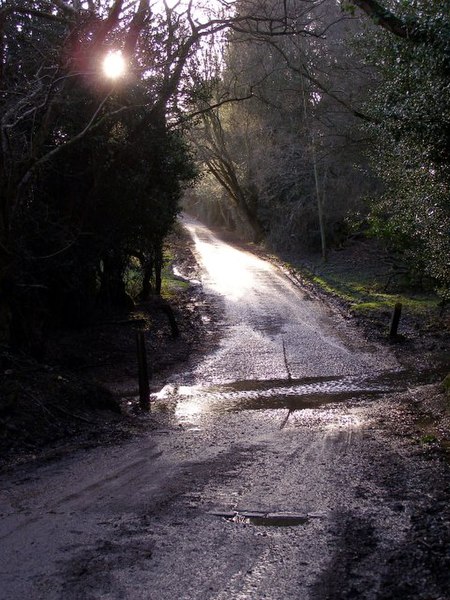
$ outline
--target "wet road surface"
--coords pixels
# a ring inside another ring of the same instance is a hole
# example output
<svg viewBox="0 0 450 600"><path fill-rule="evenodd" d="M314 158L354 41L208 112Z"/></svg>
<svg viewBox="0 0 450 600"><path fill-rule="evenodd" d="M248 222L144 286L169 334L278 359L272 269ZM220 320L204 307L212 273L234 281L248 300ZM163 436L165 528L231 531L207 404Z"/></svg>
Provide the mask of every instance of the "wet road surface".
<svg viewBox="0 0 450 600"><path fill-rule="evenodd" d="M201 381L210 380L215 382L244 379L278 379L310 377L372 372L395 367L393 360L364 346L353 337L346 327L296 287L280 272L269 263L220 241L206 228L191 222L188 226L195 242L197 252L205 269L204 286L223 296L225 307L224 338L219 350L199 366L198 376Z"/></svg>
<svg viewBox="0 0 450 600"><path fill-rule="evenodd" d="M343 321L295 287L272 265L218 240L205 228L191 221L187 225L195 242L205 291L221 303L221 341L187 373L180 373L154 397L153 413L166 427L123 445L92 450L37 468L25 467L0 481L0 599L13 600L25 598L47 599L258 600L377 598L448 599L446 551L449 469L441 462L425 460L409 441L393 435L390 423L402 418L394 396L407 389L410 381L387 351L368 345Z"/></svg>

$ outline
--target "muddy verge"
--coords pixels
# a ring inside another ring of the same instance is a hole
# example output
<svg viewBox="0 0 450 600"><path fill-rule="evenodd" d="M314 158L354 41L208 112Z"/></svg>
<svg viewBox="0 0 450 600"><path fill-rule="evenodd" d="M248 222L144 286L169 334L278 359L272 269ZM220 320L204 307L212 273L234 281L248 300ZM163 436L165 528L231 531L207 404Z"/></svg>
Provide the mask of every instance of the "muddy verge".
<svg viewBox="0 0 450 600"><path fill-rule="evenodd" d="M49 337L45 359L40 362L12 352L6 348L0 348L0 469L6 469L18 463L39 459L49 459L79 448L87 448L100 444L113 444L139 432L160 426L153 416L140 413L136 408L138 404L138 381L136 347L136 331L144 331L150 375L150 388L159 389L170 375L184 363L205 351L214 336L213 310L199 283L195 283L197 267L191 248L190 238L181 230L170 237L169 244L180 279L195 280L177 291L168 301L180 333L175 337L167 312L167 304L154 300L136 305L131 312L103 314L91 325L79 330L53 332Z"/></svg>

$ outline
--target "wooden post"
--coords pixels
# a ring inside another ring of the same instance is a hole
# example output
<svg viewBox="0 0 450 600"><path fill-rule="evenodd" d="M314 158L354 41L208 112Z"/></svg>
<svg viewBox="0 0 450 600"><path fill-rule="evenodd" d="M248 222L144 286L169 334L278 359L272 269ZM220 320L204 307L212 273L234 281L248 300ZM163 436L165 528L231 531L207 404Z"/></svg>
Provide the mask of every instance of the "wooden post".
<svg viewBox="0 0 450 600"><path fill-rule="evenodd" d="M140 406L143 411L150 411L149 386L149 380L146 349L144 331L136 331L136 338L137 356L138 364L138 372L139 388Z"/></svg>
<svg viewBox="0 0 450 600"><path fill-rule="evenodd" d="M394 309L391 321L390 329L389 334L390 338L394 338L397 336L397 332L402 310L402 304L400 303L396 303Z"/></svg>

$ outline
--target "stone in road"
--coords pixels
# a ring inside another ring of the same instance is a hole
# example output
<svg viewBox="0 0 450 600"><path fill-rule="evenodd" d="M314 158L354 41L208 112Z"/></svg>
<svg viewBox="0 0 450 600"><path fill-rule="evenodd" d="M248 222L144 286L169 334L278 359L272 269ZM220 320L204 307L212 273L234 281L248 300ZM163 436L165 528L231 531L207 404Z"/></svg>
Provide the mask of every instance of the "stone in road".
<svg viewBox="0 0 450 600"><path fill-rule="evenodd" d="M448 599L448 466L435 461L425 461L409 442L394 436L385 419L403 418L389 387L402 387L388 372L396 368L395 361L380 349L367 347L345 324L293 286L271 265L220 241L198 223L188 222L204 272L203 284L207 293L219 295L223 304L222 322L223 336L219 346L192 369L164 387L154 403L155 416L167 415L172 426L111 448L100 448L36 468L25 468L2 478L0 500L1 525L0 599L43 599L260 600L380 598Z"/></svg>

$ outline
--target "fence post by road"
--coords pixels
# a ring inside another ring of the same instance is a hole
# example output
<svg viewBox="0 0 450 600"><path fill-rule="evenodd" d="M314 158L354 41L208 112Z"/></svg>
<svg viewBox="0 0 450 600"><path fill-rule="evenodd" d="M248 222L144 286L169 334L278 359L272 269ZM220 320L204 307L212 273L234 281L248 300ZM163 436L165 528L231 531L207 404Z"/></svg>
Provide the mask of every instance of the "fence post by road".
<svg viewBox="0 0 450 600"><path fill-rule="evenodd" d="M147 360L147 356L145 340L144 331L136 331L136 345L137 351L138 371L140 408L145 411L150 411L149 382L149 374Z"/></svg>
<svg viewBox="0 0 450 600"><path fill-rule="evenodd" d="M392 316L389 334L390 338L394 338L397 336L397 332L402 310L402 304L400 303L396 303L394 309Z"/></svg>

